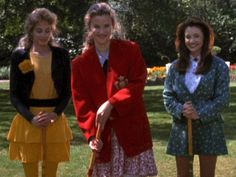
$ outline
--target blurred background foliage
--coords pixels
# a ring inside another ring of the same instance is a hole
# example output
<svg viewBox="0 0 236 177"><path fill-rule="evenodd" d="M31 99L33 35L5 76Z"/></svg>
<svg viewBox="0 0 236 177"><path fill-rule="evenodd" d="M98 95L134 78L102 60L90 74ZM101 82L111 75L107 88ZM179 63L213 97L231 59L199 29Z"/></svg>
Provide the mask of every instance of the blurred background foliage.
<svg viewBox="0 0 236 177"><path fill-rule="evenodd" d="M202 17L210 23L214 29L216 36L215 45L220 47L221 51L218 55L232 63L236 63L236 0L230 0L148 0L143 1L137 0L107 0L118 13L126 32L126 37L131 40L137 41L141 47L148 66L164 66L168 60L173 61L176 57L176 53L174 44L176 25L189 16L196 15ZM61 32L59 38L62 44L70 51L71 59L76 55L80 53L81 46L83 42L83 18L87 10L91 4L99 1L89 0L39 0L35 1L27 0L0 0L0 66L9 66L9 59L12 52L16 46L18 41L23 34L24 22L27 14L37 7L45 7L55 12L58 16L59 22L58 26Z"/></svg>

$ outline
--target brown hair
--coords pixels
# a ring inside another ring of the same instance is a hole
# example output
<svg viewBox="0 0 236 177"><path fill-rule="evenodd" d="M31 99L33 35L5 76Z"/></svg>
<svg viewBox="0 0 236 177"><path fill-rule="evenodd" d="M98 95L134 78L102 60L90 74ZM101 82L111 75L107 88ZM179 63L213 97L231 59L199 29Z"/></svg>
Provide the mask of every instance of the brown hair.
<svg viewBox="0 0 236 177"><path fill-rule="evenodd" d="M188 49L185 44L185 32L186 28L190 26L194 26L198 28L202 31L204 40L201 52L201 58L198 65L196 72L197 74L201 74L206 73L209 69L211 65L212 61L212 57L211 50L214 44L214 33L212 29L209 24L208 24L199 18L197 17L190 17L185 20L185 21L181 23L177 26L176 35L175 45L178 53L178 57L179 59L176 65L176 67L180 73L185 73L189 65L190 53Z"/></svg>
<svg viewBox="0 0 236 177"><path fill-rule="evenodd" d="M18 44L18 48L29 48L32 46L33 42L33 38L32 33L37 23L38 23L41 21L45 21L49 23L51 25L52 29L52 36L49 42L49 44L53 46L57 46L59 45L55 40L56 37L58 33L57 26L57 18L56 14L45 8L36 8L35 10L30 13L26 19L25 23L25 27L24 31L25 35L21 38Z"/></svg>
<svg viewBox="0 0 236 177"><path fill-rule="evenodd" d="M123 29L119 20L116 13L109 4L104 2L99 2L101 3L96 3L90 6L84 18L85 27L84 42L84 48L83 50L87 49L89 46L94 45L94 42L91 36L90 31L91 20L94 16L98 16L107 15L111 17L112 23L114 30L113 28L112 38L120 39L124 39L125 37Z"/></svg>

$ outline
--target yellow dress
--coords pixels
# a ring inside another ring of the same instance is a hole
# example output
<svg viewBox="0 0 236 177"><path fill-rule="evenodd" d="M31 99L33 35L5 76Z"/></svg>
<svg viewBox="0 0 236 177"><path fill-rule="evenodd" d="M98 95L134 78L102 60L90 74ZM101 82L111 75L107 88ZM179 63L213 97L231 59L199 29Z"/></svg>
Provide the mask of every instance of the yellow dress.
<svg viewBox="0 0 236 177"><path fill-rule="evenodd" d="M9 149L10 160L19 160L25 163L41 161L41 160L57 162L64 161L68 161L70 156L70 141L72 138L72 133L68 123L68 120L63 113L56 121L51 124L46 128L39 128L33 125L20 115L20 114L16 114L11 125L7 138L10 142ZM35 80L32 89L30 97L36 99L50 99L57 98L57 93L55 88L53 82L51 75L51 66L52 58L51 54L45 57L30 53L30 57L31 61L34 66ZM50 112L54 111L54 107L30 107L30 111L35 115L41 111Z"/></svg>

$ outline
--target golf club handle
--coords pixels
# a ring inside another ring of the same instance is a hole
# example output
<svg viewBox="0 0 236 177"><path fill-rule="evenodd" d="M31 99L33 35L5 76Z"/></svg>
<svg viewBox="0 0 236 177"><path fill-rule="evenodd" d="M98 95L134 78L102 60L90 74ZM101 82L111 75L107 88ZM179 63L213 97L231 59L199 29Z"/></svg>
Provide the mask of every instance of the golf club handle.
<svg viewBox="0 0 236 177"><path fill-rule="evenodd" d="M188 146L189 162L189 177L193 177L193 145L192 136L193 138L192 133L192 120L190 119L189 118L187 123L188 129Z"/></svg>
<svg viewBox="0 0 236 177"><path fill-rule="evenodd" d="M92 175L94 166L97 153L96 151L92 151L92 152L91 156L88 170L87 175L87 177L91 177ZM98 128L96 134L96 139L99 139L101 135L101 127L99 123Z"/></svg>
<svg viewBox="0 0 236 177"><path fill-rule="evenodd" d="M188 152L191 157L193 154L193 148L192 133L192 120L190 119L189 118L187 124L188 122Z"/></svg>

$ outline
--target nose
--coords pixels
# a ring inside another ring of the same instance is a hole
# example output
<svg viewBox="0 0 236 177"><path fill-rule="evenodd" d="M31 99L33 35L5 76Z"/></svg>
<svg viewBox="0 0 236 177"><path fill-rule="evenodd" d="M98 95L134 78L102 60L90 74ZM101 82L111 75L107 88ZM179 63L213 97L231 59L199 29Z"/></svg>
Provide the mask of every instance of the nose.
<svg viewBox="0 0 236 177"><path fill-rule="evenodd" d="M194 43L195 41L195 39L194 38L190 38L189 41L190 43Z"/></svg>
<svg viewBox="0 0 236 177"><path fill-rule="evenodd" d="M41 35L44 37L48 37L50 34L46 32L45 32Z"/></svg>
<svg viewBox="0 0 236 177"><path fill-rule="evenodd" d="M98 32L100 33L98 34L105 34L105 28L100 28Z"/></svg>
<svg viewBox="0 0 236 177"><path fill-rule="evenodd" d="M41 34L41 37L46 37L50 36L50 33L45 31L44 30Z"/></svg>

